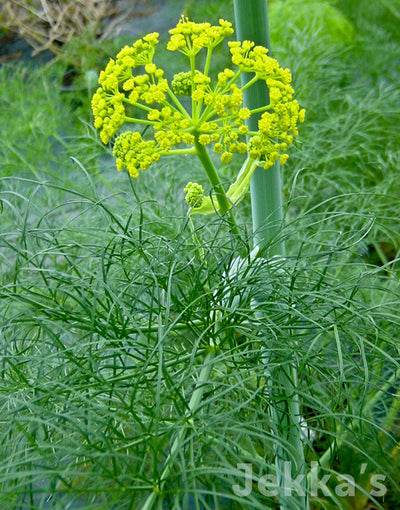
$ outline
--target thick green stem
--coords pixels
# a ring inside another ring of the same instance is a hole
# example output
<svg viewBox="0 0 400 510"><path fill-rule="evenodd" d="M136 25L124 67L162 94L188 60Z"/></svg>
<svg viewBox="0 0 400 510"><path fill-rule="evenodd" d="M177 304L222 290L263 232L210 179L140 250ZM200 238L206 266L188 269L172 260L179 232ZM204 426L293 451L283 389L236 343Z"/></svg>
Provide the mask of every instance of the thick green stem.
<svg viewBox="0 0 400 510"><path fill-rule="evenodd" d="M255 244L262 249L269 245L269 254L285 255L285 245L283 239L276 239L281 228L283 220L282 191L280 167L278 162L267 171L260 167L254 173L251 183L251 199L252 205L253 227L255 238ZM268 17L268 8L266 0L234 0L235 15L238 40L252 40L255 44L270 48L270 43ZM251 110L262 109L270 103L268 87L263 79L257 81L247 88L247 83L254 80L254 76L248 73L242 73L242 85L245 89L243 93L244 105ZM258 131L258 115L253 114L248 121L249 131Z"/></svg>
<svg viewBox="0 0 400 510"><path fill-rule="evenodd" d="M297 370L291 361L280 366L272 358L268 347L269 339L265 338L265 350L263 354L264 372L270 384L271 410L271 418L273 425L273 431L276 436L276 465L279 488L279 499L281 510L308 510L309 506L304 449L301 433L300 399L297 390ZM262 251L267 248L270 255L278 255L285 256L285 245L283 239L278 238L283 222L283 211L280 167L278 162L267 171L262 168L256 168L250 183L255 244ZM238 40L250 40L259 45L270 48L270 44L267 0L234 0L236 27ZM242 76L242 87L245 106L253 112L248 122L249 132L258 131L258 121L261 113L270 102L268 87L263 80L256 81L253 76L245 72ZM291 492L288 497L286 490L287 486L288 464L290 477L295 480L300 474L300 490Z"/></svg>

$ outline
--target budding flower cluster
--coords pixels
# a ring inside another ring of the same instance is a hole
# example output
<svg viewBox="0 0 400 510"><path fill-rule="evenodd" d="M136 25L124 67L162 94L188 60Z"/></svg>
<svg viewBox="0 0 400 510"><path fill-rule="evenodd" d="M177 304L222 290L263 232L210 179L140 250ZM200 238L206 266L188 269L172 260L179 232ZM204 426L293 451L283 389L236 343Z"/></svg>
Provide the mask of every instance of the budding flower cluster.
<svg viewBox="0 0 400 510"><path fill-rule="evenodd" d="M202 186L197 183L189 182L184 189L185 197L186 202L190 207L197 208L201 207L204 197L204 190Z"/></svg>
<svg viewBox="0 0 400 510"><path fill-rule="evenodd" d="M190 60L189 70L176 74L170 85L163 71L153 61L158 40L158 33L149 34L135 42L132 46L125 46L99 75L99 87L91 100L95 126L100 132L100 139L107 144L115 135L114 153L118 169L126 168L132 177L136 177L165 154L194 153L196 144L210 147L221 159L221 163L229 163L234 153L247 154L267 169L279 158L282 164L287 158L286 150L298 133L297 125L304 120L304 112L293 98L294 91L291 85L291 75L288 69L282 69L276 60L268 56L268 50L249 41L228 43L233 67L222 70L214 82L209 75L210 61L213 49L234 32L229 22L220 19L219 26L213 26L208 23L195 23L182 16L175 28L170 31L171 36L166 48L171 51L179 51ZM252 111L243 106L243 90L260 79L266 82L270 93L270 104ZM117 134L121 127L129 123L150 127L144 140L139 131ZM207 50L205 64L201 70L196 68L195 56L203 49ZM247 120L253 115L259 115L258 131L249 131ZM250 82L244 86L239 85L242 73L250 73ZM180 95L191 98L191 107L185 107L179 99Z"/></svg>

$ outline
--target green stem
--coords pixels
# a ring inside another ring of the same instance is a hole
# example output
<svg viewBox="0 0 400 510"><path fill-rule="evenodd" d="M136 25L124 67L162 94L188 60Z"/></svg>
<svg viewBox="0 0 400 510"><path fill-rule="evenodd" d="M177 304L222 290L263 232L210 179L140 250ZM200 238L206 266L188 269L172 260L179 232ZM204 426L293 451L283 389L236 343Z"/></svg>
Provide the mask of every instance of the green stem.
<svg viewBox="0 0 400 510"><path fill-rule="evenodd" d="M127 98L124 98L123 101L128 104L132 106L147 112L151 112L152 110L153 109L140 103L136 103L132 104Z"/></svg>
<svg viewBox="0 0 400 510"><path fill-rule="evenodd" d="M246 82L242 83L242 87L241 88L242 92L246 90L256 83L259 79L257 75L250 80Z"/></svg>
<svg viewBox="0 0 400 510"><path fill-rule="evenodd" d="M270 255L285 255L285 241L277 239L283 220L283 210L281 176L279 161L274 166L266 171L262 168L256 168L251 183L251 196L253 223L254 239L255 244L262 250L268 247ZM238 40L252 40L255 44L270 48L270 44L267 0L253 0L249 2L245 0L234 0L235 15ZM244 105L252 111L262 111L270 103L268 87L263 79L255 81L255 77L248 73L242 73L242 80ZM259 116L253 114L247 122L250 132L257 132Z"/></svg>
<svg viewBox="0 0 400 510"><path fill-rule="evenodd" d="M191 215L189 215L188 222L189 229L192 235L192 237L196 247L196 253L198 260L203 261L204 261L204 250L202 246L196 233Z"/></svg>
<svg viewBox="0 0 400 510"><path fill-rule="evenodd" d="M271 416L273 423L273 431L279 440L275 449L276 459L276 474L280 491L279 497L281 510L307 510L308 504L306 468L303 443L301 433L301 425L300 400L297 391L297 369L291 364L278 367L270 373L267 367L266 371L269 375L271 388L270 394L272 402L271 407ZM286 462L290 467L290 475L293 481L300 475L304 477L300 485L304 492L304 495L293 492L288 496L284 493L288 484L286 477L288 473Z"/></svg>
<svg viewBox="0 0 400 510"><path fill-rule="evenodd" d="M216 351L213 348L206 356L194 391L190 400L185 414L184 423L179 430L172 444L171 448L160 475L157 483L154 488L153 492L148 496L141 510L151 510L159 495L162 491L166 480L173 466L175 460L182 446L189 428L191 425L192 416L198 409L211 374L213 366L213 359Z"/></svg>
<svg viewBox="0 0 400 510"><path fill-rule="evenodd" d="M137 124L141 124L151 126L155 125L156 123L155 121L151 121L143 119L129 117L125 117L125 122Z"/></svg>
<svg viewBox="0 0 400 510"><path fill-rule="evenodd" d="M251 110L250 112L252 115L256 113L261 113L266 111L270 109L271 108L271 104L266 104L268 105L257 108Z"/></svg>
<svg viewBox="0 0 400 510"><path fill-rule="evenodd" d="M208 76L211 60L212 55L213 51L213 47L208 46L207 49L207 53L206 60L204 68L204 75Z"/></svg>
<svg viewBox="0 0 400 510"><path fill-rule="evenodd" d="M240 238L240 234L232 211L231 210L231 204L227 197L225 190L221 182L205 146L199 143L198 138L198 134L195 137L195 145L196 153L202 164L207 174L209 180L214 190L216 199L218 203L220 212L222 216L226 215L229 225L232 234Z"/></svg>
<svg viewBox="0 0 400 510"><path fill-rule="evenodd" d="M297 389L297 370L291 360L277 368L271 368L272 363L277 365L268 348L269 339L265 338L266 346L262 357L266 379L270 382L272 432L276 435L276 466L279 488L279 501L281 510L309 510L309 502L307 491L307 478L303 476L301 485L304 495L293 490L290 497L286 496L285 489L286 462L290 461L291 476L295 479L299 475L305 475L306 469L305 457L301 434L300 398ZM252 177L250 186L252 207L254 239L255 245L260 248L260 253L267 247L270 255L285 256L285 245L283 240L277 241L283 221L282 187L279 162L266 171L262 168L257 168ZM234 0L235 17L238 40L250 40L259 45L270 48L270 44L267 0ZM269 91L265 82L247 73L242 74L242 85L244 104L253 114L248 121L249 131L258 131L258 122L261 112L270 104Z"/></svg>
<svg viewBox="0 0 400 510"><path fill-rule="evenodd" d="M243 71L239 69L236 73L226 84L223 90L222 89L222 94L223 94L230 90L231 85L235 83L243 73Z"/></svg>
<svg viewBox="0 0 400 510"><path fill-rule="evenodd" d="M171 149L167 151L161 151L161 154L164 155L182 155L186 154L193 155L197 154L195 148L191 147L190 148L184 149Z"/></svg>
<svg viewBox="0 0 400 510"><path fill-rule="evenodd" d="M167 92L170 97L176 106L179 111L183 114L185 118L191 121L192 120L188 113L179 100L174 93L169 87ZM170 103L166 103L171 107L172 106Z"/></svg>

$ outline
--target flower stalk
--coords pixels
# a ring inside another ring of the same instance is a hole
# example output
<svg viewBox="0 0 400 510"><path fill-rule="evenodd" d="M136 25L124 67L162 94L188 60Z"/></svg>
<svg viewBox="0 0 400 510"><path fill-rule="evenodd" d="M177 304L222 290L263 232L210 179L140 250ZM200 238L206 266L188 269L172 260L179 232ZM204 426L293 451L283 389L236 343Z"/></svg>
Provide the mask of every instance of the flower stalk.
<svg viewBox="0 0 400 510"><path fill-rule="evenodd" d="M230 230L233 235L238 238L240 237L239 230L235 220L230 201L229 201L224 188L221 182L217 172L208 153L206 148L198 142L198 136L195 136L195 142L196 154L201 162L211 184L218 204L221 215L226 215Z"/></svg>
<svg viewBox="0 0 400 510"><path fill-rule="evenodd" d="M197 382L186 411L184 419L184 423L178 431L172 444L171 448L158 479L154 485L154 489L149 495L140 510L151 510L162 492L166 481L170 473L177 455L181 450L187 434L191 426L193 416L198 409L201 403L205 389L209 381L214 364L213 360L215 356L215 348L211 348L204 359L203 366L200 372Z"/></svg>

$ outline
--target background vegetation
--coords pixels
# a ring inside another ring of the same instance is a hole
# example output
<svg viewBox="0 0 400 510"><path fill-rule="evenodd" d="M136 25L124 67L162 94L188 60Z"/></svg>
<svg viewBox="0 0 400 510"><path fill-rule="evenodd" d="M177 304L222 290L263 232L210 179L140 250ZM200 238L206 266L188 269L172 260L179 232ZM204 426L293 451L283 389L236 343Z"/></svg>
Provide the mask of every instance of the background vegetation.
<svg viewBox="0 0 400 510"><path fill-rule="evenodd" d="M396 2L362 0L330 2L311 0L273 0L270 7L273 50L279 61L292 70L299 101L307 109L307 118L284 172L286 228L279 234L287 239L288 260L269 260L237 269L237 250L220 218L195 225L204 249L204 260L199 260L188 229L182 189L189 180L201 179L200 168L192 158L166 158L135 182L115 170L113 160L92 129L89 106L98 71L126 40L70 39L57 62L48 67L10 62L0 68L0 409L0 506L8 509L47 508L122 509L139 508L166 462L171 437L187 425L186 404L202 365L209 337L218 333L221 344L212 377L172 469L159 508L277 508L275 499L261 494L256 487L248 497L235 496L231 485L243 483L236 463L251 461L256 478L268 473L275 453L266 410L273 396L267 391L260 352L267 350L274 364L297 362L308 461L317 459L337 439L325 471L352 474L357 483L356 497L332 499L321 494L312 501L313 508L396 508L399 504L399 274L400 226L398 218L400 148L399 12ZM196 21L234 18L230 0L196 0L185 5L185 12ZM372 473L384 474L388 491L384 498L368 498ZM237 208L243 233L251 246L251 224L249 199ZM180 67L163 53L159 56L171 75ZM222 48L215 65L224 66L227 58ZM252 298L263 297L255 314ZM237 167L224 168L227 178ZM369 467L360 475L361 463Z"/></svg>

